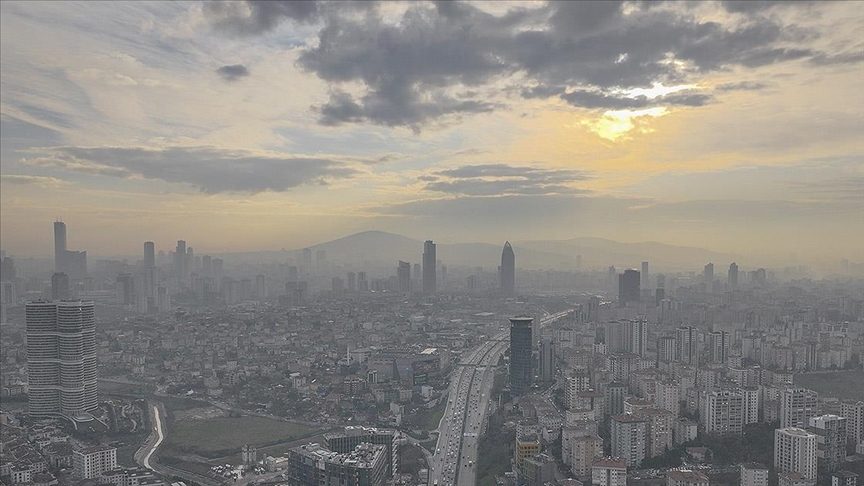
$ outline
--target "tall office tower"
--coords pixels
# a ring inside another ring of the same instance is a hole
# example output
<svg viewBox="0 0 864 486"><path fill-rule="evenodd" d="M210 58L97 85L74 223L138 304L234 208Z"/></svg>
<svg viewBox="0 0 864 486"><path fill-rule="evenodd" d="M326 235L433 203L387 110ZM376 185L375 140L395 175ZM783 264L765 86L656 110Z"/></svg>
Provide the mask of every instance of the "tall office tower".
<svg viewBox="0 0 864 486"><path fill-rule="evenodd" d="M539 348L539 356L540 378L541 382L546 383L550 383L555 380L555 373L556 369L555 364L555 351L554 340L551 338L542 338Z"/></svg>
<svg viewBox="0 0 864 486"><path fill-rule="evenodd" d="M60 273L65 273L67 269L65 262L65 254L67 250L67 232L65 223L59 221L54 223L54 236L55 260L54 271Z"/></svg>
<svg viewBox="0 0 864 486"><path fill-rule="evenodd" d="M728 361L730 346L730 334L726 331L716 331L709 334L709 345L711 362L726 364Z"/></svg>
<svg viewBox="0 0 864 486"><path fill-rule="evenodd" d="M647 353L647 347L648 325L646 317L641 315L636 318L625 322L625 339L627 352L635 354L644 357Z"/></svg>
<svg viewBox="0 0 864 486"><path fill-rule="evenodd" d="M255 285L255 292L257 300L262 300L266 298L266 279L264 275L257 275Z"/></svg>
<svg viewBox="0 0 864 486"><path fill-rule="evenodd" d="M410 262L405 262L400 260L398 263L397 272L397 280L398 290L400 294L406 295L410 293L411 285L411 266Z"/></svg>
<svg viewBox="0 0 864 486"><path fill-rule="evenodd" d="M316 251L316 263L318 267L325 265L326 261L326 251L322 249L320 249Z"/></svg>
<svg viewBox="0 0 864 486"><path fill-rule="evenodd" d="M642 461L647 455L648 420L643 417L635 415L619 415L611 417L611 451L613 456L626 459L628 467L638 468Z"/></svg>
<svg viewBox="0 0 864 486"><path fill-rule="evenodd" d="M841 405L841 416L847 419L847 441L856 444L864 442L864 402L858 401L856 402L843 402Z"/></svg>
<svg viewBox="0 0 864 486"><path fill-rule="evenodd" d="M713 263L709 263L705 265L704 270L703 278L706 285L706 288L709 293L711 292L714 280L714 267Z"/></svg>
<svg viewBox="0 0 864 486"><path fill-rule="evenodd" d="M504 245L501 257L500 276L500 286L503 296L511 296L515 294L515 254L508 240Z"/></svg>
<svg viewBox="0 0 864 486"><path fill-rule="evenodd" d="M531 385L533 377L532 366L532 326L533 318L530 317L521 316L510 318L510 380L511 394L514 396L520 396L527 392Z"/></svg>
<svg viewBox="0 0 864 486"><path fill-rule="evenodd" d="M35 301L27 304L25 311L28 365L29 413L32 418L51 417L63 417L71 419L86 412L94 411L97 407L97 377L95 331L95 308L93 302L73 301L54 302L50 301Z"/></svg>
<svg viewBox="0 0 864 486"><path fill-rule="evenodd" d="M179 287L184 287L186 282L186 241L178 239L174 254L174 275Z"/></svg>
<svg viewBox="0 0 864 486"><path fill-rule="evenodd" d="M740 474L741 486L768 486L768 478L769 472L767 467L758 463L745 463L740 465Z"/></svg>
<svg viewBox="0 0 864 486"><path fill-rule="evenodd" d="M817 476L817 436L800 428L794 427L775 429L774 465L777 472L798 473L815 483Z"/></svg>
<svg viewBox="0 0 864 486"><path fill-rule="evenodd" d="M734 262L730 264L728 272L728 279L727 277L729 287L733 290L738 288L738 265Z"/></svg>
<svg viewBox="0 0 864 486"><path fill-rule="evenodd" d="M366 272L360 271L357 275L357 279L358 290L361 292L365 292L369 290L368 285L367 277L366 276Z"/></svg>
<svg viewBox="0 0 864 486"><path fill-rule="evenodd" d="M212 261L212 257L209 255L204 255L202 258L202 275L205 277L211 277L213 272Z"/></svg>
<svg viewBox="0 0 864 486"><path fill-rule="evenodd" d="M422 259L422 289L424 294L428 294L435 293L437 288L436 271L436 246L432 240L427 240L424 244L424 249Z"/></svg>
<svg viewBox="0 0 864 486"><path fill-rule="evenodd" d="M628 464L625 458L598 458L592 463L591 480L591 486L626 486L627 482L627 470Z"/></svg>
<svg viewBox="0 0 864 486"><path fill-rule="evenodd" d="M8 257L3 257L0 261L0 281L13 281L17 278L17 273L13 259Z"/></svg>
<svg viewBox="0 0 864 486"><path fill-rule="evenodd" d="M802 388L786 388L781 391L779 400L780 404L779 416L780 420L780 428L786 428L791 427L804 428L808 426L810 418L817 416L818 399L818 394L814 391Z"/></svg>
<svg viewBox="0 0 864 486"><path fill-rule="evenodd" d="M57 272L52 275L51 281L52 295L52 299L57 300L63 300L70 299L71 297L70 285L68 277L65 273Z"/></svg>
<svg viewBox="0 0 864 486"><path fill-rule="evenodd" d="M649 262L644 261L641 263L640 284L641 289L647 289L650 287L649 274Z"/></svg>
<svg viewBox="0 0 864 486"><path fill-rule="evenodd" d="M676 356L679 361L694 366L699 366L698 347L698 329L691 326L684 326L676 329L676 341L677 347Z"/></svg>
<svg viewBox="0 0 864 486"><path fill-rule="evenodd" d="M807 430L817 436L817 457L821 467L826 471L831 472L838 470L843 463L844 465L846 458L846 451L847 419L833 414L829 414L810 418Z"/></svg>
<svg viewBox="0 0 864 486"><path fill-rule="evenodd" d="M347 279L348 291L352 293L356 292L357 290L357 280L355 272L348 272L347 275Z"/></svg>
<svg viewBox="0 0 864 486"><path fill-rule="evenodd" d="M738 391L726 390L714 390L701 395L700 406L700 419L705 433L713 435L740 435L743 430L743 397Z"/></svg>
<svg viewBox="0 0 864 486"><path fill-rule="evenodd" d="M187 282L192 272L196 270L195 265L195 261L194 250L192 247L188 247L186 253L184 264L185 275Z"/></svg>
<svg viewBox="0 0 864 486"><path fill-rule="evenodd" d="M677 342L675 336L660 336L657 342L658 362L672 362L677 360L676 354Z"/></svg>
<svg viewBox="0 0 864 486"><path fill-rule="evenodd" d="M640 299L640 272L634 269L628 269L624 271L624 273L619 275L619 307L625 307L630 302L638 302Z"/></svg>
<svg viewBox="0 0 864 486"><path fill-rule="evenodd" d="M311 266L312 262L312 253L311 249L305 247L302 251L302 259L301 261L303 266L307 268Z"/></svg>
<svg viewBox="0 0 864 486"><path fill-rule="evenodd" d="M155 245L153 241L144 242L144 251L143 255L144 259L144 268L153 268L156 266L155 253Z"/></svg>
<svg viewBox="0 0 864 486"><path fill-rule="evenodd" d="M618 283L618 278L617 271L615 266L609 266L607 272L607 280L609 287L609 291L613 291Z"/></svg>

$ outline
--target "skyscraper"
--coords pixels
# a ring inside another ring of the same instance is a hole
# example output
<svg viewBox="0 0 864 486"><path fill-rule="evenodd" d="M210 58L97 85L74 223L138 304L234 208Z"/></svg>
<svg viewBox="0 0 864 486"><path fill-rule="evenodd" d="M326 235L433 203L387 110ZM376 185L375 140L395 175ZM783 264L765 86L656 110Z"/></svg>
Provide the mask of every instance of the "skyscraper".
<svg viewBox="0 0 864 486"><path fill-rule="evenodd" d="M437 261L436 256L436 244L431 240L427 240L424 244L424 249L422 259L422 289L424 294L430 294L435 293L437 288L436 271L436 265Z"/></svg>
<svg viewBox="0 0 864 486"><path fill-rule="evenodd" d="M676 334L676 341L677 347L676 356L679 361L695 366L699 365L698 348L698 329L691 326L685 326L677 329Z"/></svg>
<svg viewBox="0 0 864 486"><path fill-rule="evenodd" d="M65 259L65 253L67 250L67 234L65 222L58 221L54 223L54 236L55 258L55 267L54 265L55 272L66 272Z"/></svg>
<svg viewBox="0 0 864 486"><path fill-rule="evenodd" d="M511 296L515 294L515 254L508 240L504 245L501 258L500 275L500 285L503 296Z"/></svg>
<svg viewBox="0 0 864 486"><path fill-rule="evenodd" d="M69 280L68 276L64 273L60 272L55 272L52 276L51 281L52 295L52 299L57 300L62 300L69 299L71 295Z"/></svg>
<svg viewBox="0 0 864 486"><path fill-rule="evenodd" d="M540 343L539 352L540 380L544 383L551 383L555 378L555 349L554 340L551 338L543 338Z"/></svg>
<svg viewBox="0 0 864 486"><path fill-rule="evenodd" d="M644 261L641 263L640 286L642 289L646 289L650 287L649 278L649 262Z"/></svg>
<svg viewBox="0 0 864 486"><path fill-rule="evenodd" d="M174 257L174 273L179 287L184 287L186 280L186 242L183 240L178 240L175 250Z"/></svg>
<svg viewBox="0 0 864 486"><path fill-rule="evenodd" d="M712 290L714 278L714 267L713 263L709 263L705 265L704 270L704 281L706 285L706 289L709 294Z"/></svg>
<svg viewBox="0 0 864 486"><path fill-rule="evenodd" d="M155 245L153 241L148 241L144 243L144 264L145 268L153 268L156 266L155 259Z"/></svg>
<svg viewBox="0 0 864 486"><path fill-rule="evenodd" d="M730 264L728 272L728 282L730 289L738 289L738 265L734 262Z"/></svg>
<svg viewBox="0 0 864 486"><path fill-rule="evenodd" d="M411 266L410 262L405 262L400 260L398 263L397 272L397 280L398 290L400 294L410 294L411 272Z"/></svg>
<svg viewBox="0 0 864 486"><path fill-rule="evenodd" d="M532 326L533 318L529 317L522 316L509 319L511 325L510 330L510 378L511 394L514 396L519 396L525 393L531 385L533 376L532 369Z"/></svg>
<svg viewBox="0 0 864 486"><path fill-rule="evenodd" d="M30 417L64 417L70 419L97 408L97 379L95 329L95 308L93 302L73 301L53 302L48 300L27 303L25 313L27 340L29 405Z"/></svg>
<svg viewBox="0 0 864 486"><path fill-rule="evenodd" d="M814 483L817 477L817 436L800 428L790 427L775 429L774 465L777 472L798 473Z"/></svg>
<svg viewBox="0 0 864 486"><path fill-rule="evenodd" d="M624 273L619 275L619 307L626 307L628 302L638 302L640 299L640 272L634 269L628 269L624 271Z"/></svg>

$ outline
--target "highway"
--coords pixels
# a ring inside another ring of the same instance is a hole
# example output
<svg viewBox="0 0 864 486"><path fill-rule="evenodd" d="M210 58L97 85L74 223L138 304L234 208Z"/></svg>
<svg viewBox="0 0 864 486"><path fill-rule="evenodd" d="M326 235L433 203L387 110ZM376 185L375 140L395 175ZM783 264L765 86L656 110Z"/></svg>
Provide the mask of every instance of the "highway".
<svg viewBox="0 0 864 486"><path fill-rule="evenodd" d="M148 445L147 451L142 460L142 463L145 468L153 470L150 463L150 459L153 454L158 448L164 440L164 437L162 429L162 425L158 408L154 405L152 405L152 411L154 419L154 430L156 439L153 443Z"/></svg>
<svg viewBox="0 0 864 486"><path fill-rule="evenodd" d="M477 458L479 438L482 433L490 403L496 365L509 344L509 328L485 342L461 360L457 367L451 380L449 396L444 415L439 426L439 436L430 469L429 484L440 486L474 486L476 479ZM540 326L544 326L567 315L571 310L545 316L541 321Z"/></svg>

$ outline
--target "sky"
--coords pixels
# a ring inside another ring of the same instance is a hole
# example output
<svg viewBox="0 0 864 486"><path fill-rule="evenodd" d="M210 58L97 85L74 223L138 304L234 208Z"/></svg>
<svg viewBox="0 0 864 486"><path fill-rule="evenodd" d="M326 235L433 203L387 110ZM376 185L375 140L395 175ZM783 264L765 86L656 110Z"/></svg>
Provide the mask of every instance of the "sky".
<svg viewBox="0 0 864 486"><path fill-rule="evenodd" d="M864 262L864 2L276 2L3 2L0 12L0 247L17 256L52 254L52 221L66 221L70 248L97 254L136 254L147 239L166 251L182 238L201 252L299 248L372 228L448 243L604 237L626 242L654 241L764 257L783 255L802 261L847 259Z"/></svg>

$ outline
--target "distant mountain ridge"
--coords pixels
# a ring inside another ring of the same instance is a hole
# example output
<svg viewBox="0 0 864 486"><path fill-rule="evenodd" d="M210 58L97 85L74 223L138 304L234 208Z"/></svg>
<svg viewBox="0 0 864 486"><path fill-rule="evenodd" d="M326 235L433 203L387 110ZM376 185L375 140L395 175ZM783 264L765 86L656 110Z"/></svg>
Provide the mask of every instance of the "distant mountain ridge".
<svg viewBox="0 0 864 486"><path fill-rule="evenodd" d="M695 247L669 245L657 242L627 243L596 237L579 237L565 240L511 241L516 256L517 266L527 268L575 268L577 255L582 255L582 268L615 265L619 268L639 267L642 261L648 261L650 266L698 270L708 262L714 262L718 269L735 260L733 256ZM417 263L421 261L423 241L384 231L371 230L358 233L308 247L313 251L324 250L329 261L365 262L396 264L397 259ZM437 244L437 258L446 264L490 267L495 268L499 264L504 241L499 244L473 243Z"/></svg>

